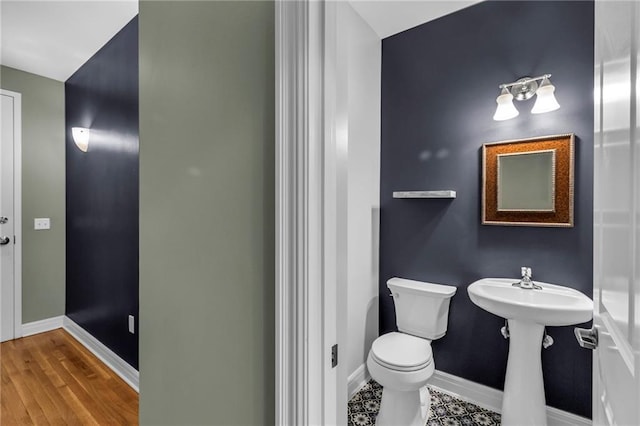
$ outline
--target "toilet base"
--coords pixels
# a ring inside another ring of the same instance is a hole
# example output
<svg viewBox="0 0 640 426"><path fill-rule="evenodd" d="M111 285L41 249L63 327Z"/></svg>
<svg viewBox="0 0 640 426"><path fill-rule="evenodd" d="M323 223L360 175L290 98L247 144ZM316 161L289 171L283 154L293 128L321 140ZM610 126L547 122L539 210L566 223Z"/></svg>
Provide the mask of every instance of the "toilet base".
<svg viewBox="0 0 640 426"><path fill-rule="evenodd" d="M376 421L376 426L424 426L427 420L431 401L429 392L426 386L415 391L400 391L387 388L383 389L380 409Z"/></svg>

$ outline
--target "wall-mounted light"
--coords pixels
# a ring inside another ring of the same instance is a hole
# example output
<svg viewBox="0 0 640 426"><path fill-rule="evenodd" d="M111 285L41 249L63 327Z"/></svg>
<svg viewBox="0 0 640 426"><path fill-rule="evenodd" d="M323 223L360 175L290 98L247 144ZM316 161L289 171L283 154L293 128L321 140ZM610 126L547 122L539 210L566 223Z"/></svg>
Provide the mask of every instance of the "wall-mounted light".
<svg viewBox="0 0 640 426"><path fill-rule="evenodd" d="M536 102L531 112L535 114L543 113L553 111L561 108L554 95L555 88L550 81L551 74L546 74L535 78L527 77L521 78L515 82L500 85L501 93L496 100L498 105L495 113L492 119L499 121L510 119L516 117L519 113L512 102L514 98L520 101L530 99L534 94L537 95ZM537 80L542 80L539 86Z"/></svg>
<svg viewBox="0 0 640 426"><path fill-rule="evenodd" d="M75 143L78 148L83 152L87 152L89 144L90 130L91 129L78 127L72 127L72 136Z"/></svg>

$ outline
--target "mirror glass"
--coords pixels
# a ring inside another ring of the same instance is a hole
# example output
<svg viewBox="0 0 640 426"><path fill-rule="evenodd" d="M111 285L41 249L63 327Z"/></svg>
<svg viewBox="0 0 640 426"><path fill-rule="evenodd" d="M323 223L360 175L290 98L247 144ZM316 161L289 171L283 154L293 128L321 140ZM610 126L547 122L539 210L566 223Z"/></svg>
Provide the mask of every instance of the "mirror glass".
<svg viewBox="0 0 640 426"><path fill-rule="evenodd" d="M497 193L498 211L526 211L547 212L554 211L554 203L555 193L554 189L555 175L555 150L550 150L509 154L499 154L497 160Z"/></svg>

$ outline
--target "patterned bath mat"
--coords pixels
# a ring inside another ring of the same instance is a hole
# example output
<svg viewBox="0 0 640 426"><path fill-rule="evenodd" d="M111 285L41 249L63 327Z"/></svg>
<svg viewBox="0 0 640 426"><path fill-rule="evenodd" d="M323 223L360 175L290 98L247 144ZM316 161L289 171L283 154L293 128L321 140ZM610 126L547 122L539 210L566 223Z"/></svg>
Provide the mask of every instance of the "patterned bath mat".
<svg viewBox="0 0 640 426"><path fill-rule="evenodd" d="M478 407L468 402L463 401L445 393L430 388L431 401L430 414L425 426L500 426L500 414ZM382 386L371 380L357 393L352 398L348 404L348 426L373 426L380 407L382 392Z"/></svg>

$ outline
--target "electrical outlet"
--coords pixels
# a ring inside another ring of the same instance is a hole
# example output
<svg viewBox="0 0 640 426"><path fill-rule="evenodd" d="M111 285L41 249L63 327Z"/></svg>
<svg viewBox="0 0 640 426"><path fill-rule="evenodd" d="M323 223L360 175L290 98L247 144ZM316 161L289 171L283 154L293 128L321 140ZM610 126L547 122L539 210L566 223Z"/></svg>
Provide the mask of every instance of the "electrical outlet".
<svg viewBox="0 0 640 426"><path fill-rule="evenodd" d="M135 334L135 318L133 315L129 315L128 318L128 331L133 334Z"/></svg>
<svg viewBox="0 0 640 426"><path fill-rule="evenodd" d="M34 218L34 229L37 230L46 230L50 229L50 218Z"/></svg>

